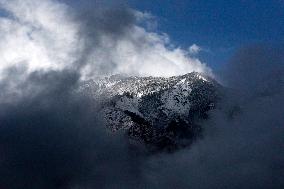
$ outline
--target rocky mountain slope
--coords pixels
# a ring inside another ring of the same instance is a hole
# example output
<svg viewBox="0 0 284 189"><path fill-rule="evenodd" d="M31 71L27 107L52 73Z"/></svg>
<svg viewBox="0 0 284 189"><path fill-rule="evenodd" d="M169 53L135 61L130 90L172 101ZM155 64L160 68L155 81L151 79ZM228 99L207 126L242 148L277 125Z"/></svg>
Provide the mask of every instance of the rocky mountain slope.
<svg viewBox="0 0 284 189"><path fill-rule="evenodd" d="M88 95L100 102L101 107L100 109L107 126L111 131L115 132L119 130L125 130L130 138L132 142L143 142L151 151L162 150L173 151L173 150L187 146L193 142L197 138L202 136L202 127L198 124L200 120L207 118L207 112L214 107L218 98L218 88L221 86L214 80L199 73L194 72L184 75L167 78L157 77L125 77L117 75L109 77L101 78L89 81L83 83L80 89L83 94Z"/></svg>

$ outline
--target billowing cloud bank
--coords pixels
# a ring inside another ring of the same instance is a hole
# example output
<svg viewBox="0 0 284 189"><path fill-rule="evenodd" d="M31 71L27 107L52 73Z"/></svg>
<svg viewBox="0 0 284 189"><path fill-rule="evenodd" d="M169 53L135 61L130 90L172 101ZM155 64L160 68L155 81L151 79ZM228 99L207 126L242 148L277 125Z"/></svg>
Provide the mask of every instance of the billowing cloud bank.
<svg viewBox="0 0 284 189"><path fill-rule="evenodd" d="M203 123L205 129L204 138L196 143L190 148L179 152L171 156L164 155L152 158L148 162L146 174L150 182L152 188L181 188L204 189L236 189L240 188L249 189L263 189L267 188L280 189L284 187L284 153L283 149L284 141L284 119L283 115L284 109L284 50L283 46L255 45L248 48L244 48L237 52L227 65L225 70L222 74L222 79L230 89L223 98L216 110L211 111L209 120Z"/></svg>
<svg viewBox="0 0 284 189"><path fill-rule="evenodd" d="M173 47L167 35L148 31L142 27L143 23L150 23L152 19L151 15L130 9L126 8L96 8L91 11L77 13L65 4L60 3L52 0L45 0L41 1L31 0L24 1L18 0L0 0L1 11L5 13L0 17L0 33L1 37L0 48L0 71L10 66L17 65L26 66L29 71L42 70L61 70L65 68L72 68L80 66L81 72L84 77L91 77L95 75L124 74L130 75L155 76L173 76L195 71L211 74L211 70L197 59L189 56L191 53L180 48Z"/></svg>
<svg viewBox="0 0 284 189"><path fill-rule="evenodd" d="M82 72L84 77L105 73L117 72L127 64L123 60L136 56L116 57L125 46L125 52L139 52L136 57L149 53L144 64L140 61L142 70L128 62L129 66L128 74L151 74L146 68L154 65L146 63L147 58L152 57L159 63L161 57L172 57L197 65L194 69L208 70L197 61L188 57L185 51L166 47L168 38L147 31L136 25L137 17L141 18L149 16L122 9L103 9L90 13L76 15L65 5L52 1L11 0L7 1L1 0L1 7L6 11L1 19L1 43L0 118L0 188L9 189L46 189L141 188L158 189L162 188L223 189L279 189L284 188L284 153L283 149L284 117L284 55L283 46L278 47L256 46L243 49L235 55L228 64L228 68L221 77L228 87L229 92L215 109L210 112L209 119L200 123L204 128L204 137L190 147L172 154L161 153L150 156L144 153L143 148L130 148L124 135L107 133L102 120L98 114L96 102L73 92L78 86ZM175 68L173 73L183 72L171 61L164 61ZM103 57L109 61L103 62L96 58ZM169 69L165 66L158 69ZM155 52L165 52L160 54Z"/></svg>

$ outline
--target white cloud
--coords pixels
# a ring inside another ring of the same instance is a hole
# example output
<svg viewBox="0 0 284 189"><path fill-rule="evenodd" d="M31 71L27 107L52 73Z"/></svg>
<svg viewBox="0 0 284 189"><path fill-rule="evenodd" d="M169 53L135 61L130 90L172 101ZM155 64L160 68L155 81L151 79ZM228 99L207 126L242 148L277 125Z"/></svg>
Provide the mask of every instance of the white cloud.
<svg viewBox="0 0 284 189"><path fill-rule="evenodd" d="M0 17L0 33L1 37L0 46L0 74L5 68L18 64L25 64L30 72L38 69L49 70L59 70L68 67L72 67L76 62L80 61L87 40L81 33L81 23L77 20L73 19L70 8L66 5L52 0L43 0L39 1L35 0L0 0L0 4L1 8L8 12L10 16L6 17ZM106 74L122 74L146 76L170 76L183 74L194 71L211 74L211 70L205 64L200 62L197 58L191 57L188 51L178 48L172 47L169 37L165 34L160 34L148 31L134 22L131 27L128 27L125 35L121 35L117 40L107 34L100 33L97 43L93 43L94 47L85 60L86 64L82 71L85 77L91 77L95 75ZM134 11L137 21L142 20L153 20L153 17L148 13L142 13L138 11ZM189 50L197 54L200 49L197 45L193 45Z"/></svg>
<svg viewBox="0 0 284 189"><path fill-rule="evenodd" d="M193 55L197 55L202 49L202 48L195 44L194 44L190 46L189 49L188 48L190 54Z"/></svg>
<svg viewBox="0 0 284 189"><path fill-rule="evenodd" d="M166 46L170 45L170 39L165 35L160 35L156 33L150 33L138 26L134 26L127 36L116 41L114 41L106 37L102 40L101 47L95 50L90 60L95 62L94 66L103 65L107 62L112 62L115 64L115 68L112 74L123 73L123 74L147 76L167 76L179 75L194 71L201 72L210 73L210 69L205 64L201 63L198 59L187 56L188 52L179 48L170 49ZM92 61L88 64L92 66ZM137 46L138 43L141 46ZM141 39L143 43L140 42Z"/></svg>
<svg viewBox="0 0 284 189"><path fill-rule="evenodd" d="M76 57L74 56L78 51L80 46L78 41L77 30L77 24L68 19L68 7L62 4L51 1L43 1L27 0L23 1L19 0L8 0L10 1L1 0L0 2L1 8L7 11L12 16L0 18L0 33L1 37L0 48L0 60L1 64L0 69L17 64L27 64L29 71L32 71L40 69L61 69L75 61Z"/></svg>

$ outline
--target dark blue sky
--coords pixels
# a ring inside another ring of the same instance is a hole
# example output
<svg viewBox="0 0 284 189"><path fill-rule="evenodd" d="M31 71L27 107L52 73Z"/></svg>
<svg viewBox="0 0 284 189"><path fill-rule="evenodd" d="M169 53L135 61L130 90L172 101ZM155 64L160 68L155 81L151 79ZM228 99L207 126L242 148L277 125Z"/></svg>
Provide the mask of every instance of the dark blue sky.
<svg viewBox="0 0 284 189"><path fill-rule="evenodd" d="M214 1L210 0L154 0L148 1L130 0L130 5L135 8L142 11L148 11L159 18L159 29L169 34L173 41L182 46L185 47L193 43L195 43L209 50L209 53L204 53L201 57L212 66L217 68L226 61L237 48L254 43L284 43L284 0L218 0Z"/></svg>
<svg viewBox="0 0 284 189"><path fill-rule="evenodd" d="M132 8L142 11L146 11L156 16L158 23L158 31L167 33L173 41L175 45L185 48L194 43L206 49L206 52L201 53L199 58L204 61L217 70L233 53L237 49L241 47L256 43L275 43L280 44L284 42L284 0L196 0L128 0L127 3ZM88 0L72 0L73 4L77 6L81 4L84 5L90 4L95 7L94 1ZM97 0L97 2L112 2L108 0L103 1Z"/></svg>

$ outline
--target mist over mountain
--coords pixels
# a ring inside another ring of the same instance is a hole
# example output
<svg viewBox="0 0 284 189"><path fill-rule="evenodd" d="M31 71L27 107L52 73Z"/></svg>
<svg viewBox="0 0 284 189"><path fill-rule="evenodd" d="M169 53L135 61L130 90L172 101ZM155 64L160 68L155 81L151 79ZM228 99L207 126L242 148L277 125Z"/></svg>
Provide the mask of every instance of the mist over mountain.
<svg viewBox="0 0 284 189"><path fill-rule="evenodd" d="M154 16L148 13L109 3L98 3L93 11L77 10L62 1L50 0L36 1L0 0L0 31L2 39L0 43L0 188L9 189L42 189L143 188L158 189L162 188L223 189L245 188L254 189L282 189L284 185L284 136L284 50L283 45L269 44L257 44L241 48L233 55L220 72L213 73L207 65L197 58L198 52L203 50L195 44L189 51L173 45L168 36L153 29Z"/></svg>

